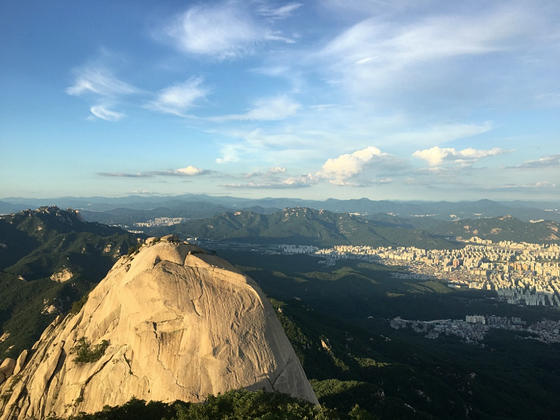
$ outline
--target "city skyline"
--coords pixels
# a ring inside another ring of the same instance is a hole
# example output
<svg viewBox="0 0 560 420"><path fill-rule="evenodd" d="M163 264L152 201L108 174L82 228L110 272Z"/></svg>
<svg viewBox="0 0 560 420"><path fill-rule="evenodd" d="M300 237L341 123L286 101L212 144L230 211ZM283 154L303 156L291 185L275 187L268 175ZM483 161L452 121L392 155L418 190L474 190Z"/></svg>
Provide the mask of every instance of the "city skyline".
<svg viewBox="0 0 560 420"><path fill-rule="evenodd" d="M6 2L0 5L0 149L0 197L33 197L210 194L251 198L268 197L418 200L515 200L552 201L560 199L560 112L560 3L543 0L492 3L470 0L457 5L442 1L360 1L282 2L278 1L140 2L129 3L104 1L89 4L61 0L54 2Z"/></svg>

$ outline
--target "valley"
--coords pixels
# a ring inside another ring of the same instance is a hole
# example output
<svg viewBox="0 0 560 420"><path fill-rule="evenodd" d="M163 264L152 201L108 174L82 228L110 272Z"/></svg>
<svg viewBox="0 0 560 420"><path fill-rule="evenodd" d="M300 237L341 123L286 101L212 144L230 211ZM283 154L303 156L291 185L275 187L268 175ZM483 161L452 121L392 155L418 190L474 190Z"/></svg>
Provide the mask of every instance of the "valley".
<svg viewBox="0 0 560 420"><path fill-rule="evenodd" d="M547 235L554 222L524 223L512 218L481 219L474 236L467 236L464 230L423 231L403 219L395 223L369 221L357 216L310 209L295 208L266 214L238 212L197 220L159 219L159 223L136 226L144 232L140 234L81 220L77 213L50 207L1 217L1 257L4 306L0 350L8 357L30 347L45 326L59 314L65 314L109 269L94 263L133 254L147 235L175 234L232 263L235 267L255 280L269 298L321 403L347 414L356 405L380 418L545 418L556 410L554 381L560 374L549 366L560 365L558 286L559 247L556 241L533 243L535 235ZM497 234L496 223L507 232L504 222L523 227L527 242L515 242ZM463 227L479 223L474 221L461 221ZM507 405L495 405L495 400L508 401Z"/></svg>

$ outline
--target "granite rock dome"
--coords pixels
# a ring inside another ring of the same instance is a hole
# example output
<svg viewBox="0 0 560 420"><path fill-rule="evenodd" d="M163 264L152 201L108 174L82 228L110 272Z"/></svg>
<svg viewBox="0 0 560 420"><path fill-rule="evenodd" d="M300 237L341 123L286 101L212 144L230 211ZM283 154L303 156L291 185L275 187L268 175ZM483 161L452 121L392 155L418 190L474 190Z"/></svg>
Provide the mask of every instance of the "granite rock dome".
<svg viewBox="0 0 560 420"><path fill-rule="evenodd" d="M80 412L95 412L107 405L120 405L133 398L171 402L177 400L196 402L204 401L207 396L239 388L278 391L317 403L316 397L296 356L268 300L255 282L219 257L171 236L158 241L153 239L147 241L136 255L122 257L90 294L87 302L78 314L58 318L48 327L29 353L18 374L6 379L0 390L2 397L1 419L43 418L52 413L64 417ZM80 363L77 352L80 348L85 351L87 361Z"/></svg>

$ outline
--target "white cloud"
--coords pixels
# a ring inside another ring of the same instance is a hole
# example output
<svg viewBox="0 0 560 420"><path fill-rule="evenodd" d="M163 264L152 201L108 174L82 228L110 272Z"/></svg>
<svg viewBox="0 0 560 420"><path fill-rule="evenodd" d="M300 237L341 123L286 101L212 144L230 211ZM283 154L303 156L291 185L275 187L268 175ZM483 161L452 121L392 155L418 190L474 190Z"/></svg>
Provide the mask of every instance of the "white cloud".
<svg viewBox="0 0 560 420"><path fill-rule="evenodd" d="M539 159L527 161L520 165L513 168L518 169L539 169L556 168L560 168L560 153L555 155L547 156Z"/></svg>
<svg viewBox="0 0 560 420"><path fill-rule="evenodd" d="M90 106L90 112L96 117L107 121L116 122L123 118L126 114L109 109L109 106L113 106L118 103L120 97L127 95L140 94L141 90L123 81L118 79L108 70L102 67L91 66L82 68L76 71L77 75L74 84L66 89L66 93L73 96L93 95L101 98L96 105Z"/></svg>
<svg viewBox="0 0 560 420"><path fill-rule="evenodd" d="M286 168L278 166L274 167L272 167L267 171L253 172L247 173L243 175L245 178L266 177L274 176L278 174L286 173Z"/></svg>
<svg viewBox="0 0 560 420"><path fill-rule="evenodd" d="M521 192L524 194L539 194L543 191L550 193L556 193L558 189L558 185L549 181L542 181L528 184L505 184L496 186L490 185L481 186L481 190L486 191L506 191Z"/></svg>
<svg viewBox="0 0 560 420"><path fill-rule="evenodd" d="M468 138L491 131L493 127L489 121L482 124L442 124L433 126L423 130L409 131L396 134L392 134L384 137L384 141L416 144L440 144L463 138Z"/></svg>
<svg viewBox="0 0 560 420"><path fill-rule="evenodd" d="M120 95L135 94L141 92L137 88L125 82L118 79L108 70L101 68L84 68L79 71L73 86L66 89L66 93L70 95L77 96L87 93L92 93L106 97Z"/></svg>
<svg viewBox="0 0 560 420"><path fill-rule="evenodd" d="M204 98L209 94L209 89L202 87L203 79L199 77L197 78L192 78L181 84L175 85L162 90L158 93L156 100L147 105L148 107L161 112L184 116L183 112L190 108L194 107L197 100Z"/></svg>
<svg viewBox="0 0 560 420"><path fill-rule="evenodd" d="M257 9L257 11L260 15L275 19L284 19L290 16L298 9L303 6L303 3L292 2L278 7L276 7L266 4L261 5Z"/></svg>
<svg viewBox="0 0 560 420"><path fill-rule="evenodd" d="M488 150L478 150L471 148L464 149L459 151L453 148L441 148L437 146L428 149L416 151L411 155L413 156L426 161L431 166L437 166L443 163L457 163L466 165L470 165L479 159L490 156L494 156L510 152L509 150L495 148Z"/></svg>
<svg viewBox="0 0 560 420"><path fill-rule="evenodd" d="M272 30L261 22L257 21L245 3L231 0L225 2L192 6L187 11L176 16L164 26L154 33L155 37L160 39L169 40L181 51L191 54L214 57L219 60L238 58L253 53L258 44L268 41L279 41L287 43L294 43L293 38L282 36L282 32ZM288 17L295 10L301 6L297 3L290 3L277 8L262 6L256 10L258 15L267 17L272 21Z"/></svg>
<svg viewBox="0 0 560 420"><path fill-rule="evenodd" d="M227 188L240 189L246 188L251 189L297 189L310 187L318 182L318 178L310 174L287 178L283 180L264 180L257 182L251 182L240 184L227 184L222 186Z"/></svg>
<svg viewBox="0 0 560 420"><path fill-rule="evenodd" d="M344 154L335 159L330 159L324 164L322 168L317 174L318 177L329 180L329 182L335 185L355 185L355 183L348 181L352 178L364 170L367 165L375 161L378 161L383 158L389 156L389 154L381 152L377 147L369 147L365 149L357 151L351 154Z"/></svg>
<svg viewBox="0 0 560 420"><path fill-rule="evenodd" d="M211 118L215 121L269 121L282 120L296 114L301 107L301 105L284 95L275 97L261 99L255 102L254 108L243 114L235 114Z"/></svg>
<svg viewBox="0 0 560 420"><path fill-rule="evenodd" d="M108 177L114 177L135 178L139 178L152 177L153 175L149 173L144 173L138 172L134 174L129 173L113 172L110 173L106 172L101 172L97 175Z"/></svg>
<svg viewBox="0 0 560 420"><path fill-rule="evenodd" d="M116 177L139 178L143 177L164 176L172 176L187 177L204 175L212 173L212 171L203 169L189 165L187 167L174 170L158 171L138 172L134 174L128 173L122 173L118 172L108 173L106 172L98 173L98 175L109 177Z"/></svg>
<svg viewBox="0 0 560 420"><path fill-rule="evenodd" d="M207 171L197 167L191 166L190 165L185 168L178 169L176 172L188 176L195 176L205 174L209 172Z"/></svg>
<svg viewBox="0 0 560 420"><path fill-rule="evenodd" d="M405 20L394 16L386 20L383 14L363 20L340 34L327 44L317 56L326 71L328 80L335 84L339 83L347 90L358 96L374 96L379 101L381 92L389 98L399 97L399 92L431 92L430 100L435 100L435 94L450 101L457 101L458 91L465 95L473 95L470 83L479 88L478 100L488 96L487 87L498 88L489 81L496 79L495 68L502 65L519 66L519 57L511 53L525 47L532 48L540 43L535 38L543 19L518 4L512 5L508 3L498 7L489 6L468 10L464 13L446 14L426 17L410 13ZM464 63L482 56L490 56L497 61L490 72L481 78L481 61L476 62L477 66L474 70ZM462 85L457 84L458 77L462 79ZM457 65L458 59L462 60L461 65Z"/></svg>
<svg viewBox="0 0 560 420"><path fill-rule="evenodd" d="M222 59L238 57L250 53L255 43L265 37L266 31L258 25L244 9L234 2L229 2L222 4L209 6L205 5L194 6L178 16L162 31L164 35L170 38L180 50L188 53L212 56Z"/></svg>
<svg viewBox="0 0 560 420"><path fill-rule="evenodd" d="M534 187L539 188L556 188L556 184L552 183L548 181L541 181L543 182L538 182L534 184Z"/></svg>
<svg viewBox="0 0 560 420"><path fill-rule="evenodd" d="M173 176L186 177L197 176L209 174L213 171L203 169L189 165L187 167L174 170L158 171L150 172L150 174L162 176Z"/></svg>
<svg viewBox="0 0 560 420"><path fill-rule="evenodd" d="M90 108L91 113L97 117L107 121L115 122L119 120L124 117L124 114L119 112L109 110L106 106L100 105L95 105Z"/></svg>

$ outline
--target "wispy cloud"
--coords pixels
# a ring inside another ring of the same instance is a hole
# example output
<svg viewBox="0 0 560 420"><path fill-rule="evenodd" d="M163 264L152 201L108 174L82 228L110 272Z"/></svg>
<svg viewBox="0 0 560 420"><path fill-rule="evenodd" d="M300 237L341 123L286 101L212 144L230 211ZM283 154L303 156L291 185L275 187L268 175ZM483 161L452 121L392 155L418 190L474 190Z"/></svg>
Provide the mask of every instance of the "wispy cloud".
<svg viewBox="0 0 560 420"><path fill-rule="evenodd" d="M419 94L418 102L428 97L430 101L441 100L456 102L474 94L472 87L476 85L477 101L489 97L489 93L500 88L495 71L496 66L520 66L519 58L512 53L526 46L529 50L542 42L535 39L543 23L541 17L531 12L530 8L519 6L519 2L495 7L491 6L467 10L463 13L448 14L444 13L428 16L409 14L406 19L385 19L383 15L364 19L335 37L314 57L319 61L333 87L339 85L345 90L360 97L374 98L387 107L390 99L400 106L413 102L411 93ZM486 61L493 60L492 73L484 71L480 60L483 56ZM471 61L477 65L476 72L463 63ZM456 83L457 79L463 80L461 86Z"/></svg>
<svg viewBox="0 0 560 420"><path fill-rule="evenodd" d="M90 108L91 112L94 116L107 121L114 121L112 122L118 121L124 117L124 114L120 112L112 111L105 105L95 105Z"/></svg>
<svg viewBox="0 0 560 420"><path fill-rule="evenodd" d="M268 171L262 172L252 172L242 175L246 178L265 177L273 175L281 174L286 173L286 168L278 166L274 167L271 167Z"/></svg>
<svg viewBox="0 0 560 420"><path fill-rule="evenodd" d="M234 114L218 117L211 118L211 120L223 122L228 121L272 121L281 120L297 114L297 112L301 107L301 105L285 95L275 97L260 99L254 103L254 107L244 114Z"/></svg>
<svg viewBox="0 0 560 420"><path fill-rule="evenodd" d="M72 86L66 89L66 93L70 95L79 96L88 93L92 93L103 96L108 97L119 95L125 95L139 93L139 89L125 82L118 79L107 69L95 67L91 68L85 68L78 69L75 82Z"/></svg>
<svg viewBox="0 0 560 420"><path fill-rule="evenodd" d="M155 33L155 37L169 40L180 50L186 53L213 57L219 60L234 59L252 53L258 43L271 40L275 41L294 42L290 38L286 38L264 26L254 18L251 12L240 2L228 1L223 3L208 5L199 5L191 7L185 12L178 15ZM275 13L279 16L283 13L286 17L294 7L283 9L276 9Z"/></svg>
<svg viewBox="0 0 560 420"><path fill-rule="evenodd" d="M426 161L431 166L437 166L446 163L458 163L464 165L470 165L480 159L486 157L498 155L511 152L512 151L499 148L495 148L488 150L478 150L471 148L461 150L457 150L453 148L441 148L436 146L429 149L416 151L412 154L413 156Z"/></svg>
<svg viewBox="0 0 560 420"><path fill-rule="evenodd" d="M158 176L168 176L187 177L191 177L205 175L212 173L214 171L202 169L194 166L187 166L187 167L174 170L175 169L160 171L152 171L132 173L112 172L101 172L97 175L108 177L119 177L138 178L142 178Z"/></svg>
<svg viewBox="0 0 560 420"><path fill-rule="evenodd" d="M396 142L402 144L406 143L419 145L428 144L438 144L447 143L459 139L471 137L491 131L493 127L491 122L486 122L481 124L462 124L458 123L452 124L439 124L431 126L425 129L418 129L414 131L405 131L385 136L383 140L391 143Z"/></svg>
<svg viewBox="0 0 560 420"><path fill-rule="evenodd" d="M274 19L284 19L292 15L298 9L304 5L298 2L291 2L281 6L273 5L266 3L262 4L257 7L257 13L263 16L268 17Z"/></svg>
<svg viewBox="0 0 560 420"><path fill-rule="evenodd" d="M517 192L521 192L524 194L540 194L545 191L552 193L558 193L558 185L554 183L547 181L539 181L539 182L524 184L514 184L514 183L495 186L493 185L488 185L481 187L481 190L488 191L505 192L503 191Z"/></svg>
<svg viewBox="0 0 560 420"><path fill-rule="evenodd" d="M204 98L209 94L210 90L203 86L203 78L199 77L193 77L183 83L168 87L160 91L157 95L156 99L148 104L147 107L160 112L172 114L184 117L184 112L192 107L196 106L197 101Z"/></svg>
<svg viewBox="0 0 560 420"><path fill-rule="evenodd" d="M110 172L101 172L97 174L105 177L115 177L136 178L141 178L152 177L153 175L154 174L148 173L140 173L142 172L134 173Z"/></svg>
<svg viewBox="0 0 560 420"><path fill-rule="evenodd" d="M522 164L518 166L512 167L510 168L517 169L537 169L560 168L560 153L555 155L547 156L539 159L526 161Z"/></svg>
<svg viewBox="0 0 560 420"><path fill-rule="evenodd" d="M95 105L90 106L91 118L95 117L107 121L116 122L123 118L125 114L109 108L118 105L119 101L123 96L141 94L141 90L115 77L112 72L101 66L94 65L80 68L76 70L76 78L74 84L66 89L66 93L73 96L87 96L95 98Z"/></svg>
<svg viewBox="0 0 560 420"><path fill-rule="evenodd" d="M310 174L306 175L302 175L281 180L276 180L262 181L243 183L232 183L223 185L223 187L234 189L241 189L245 188L250 189L294 189L307 188L312 186L319 182L317 178Z"/></svg>

